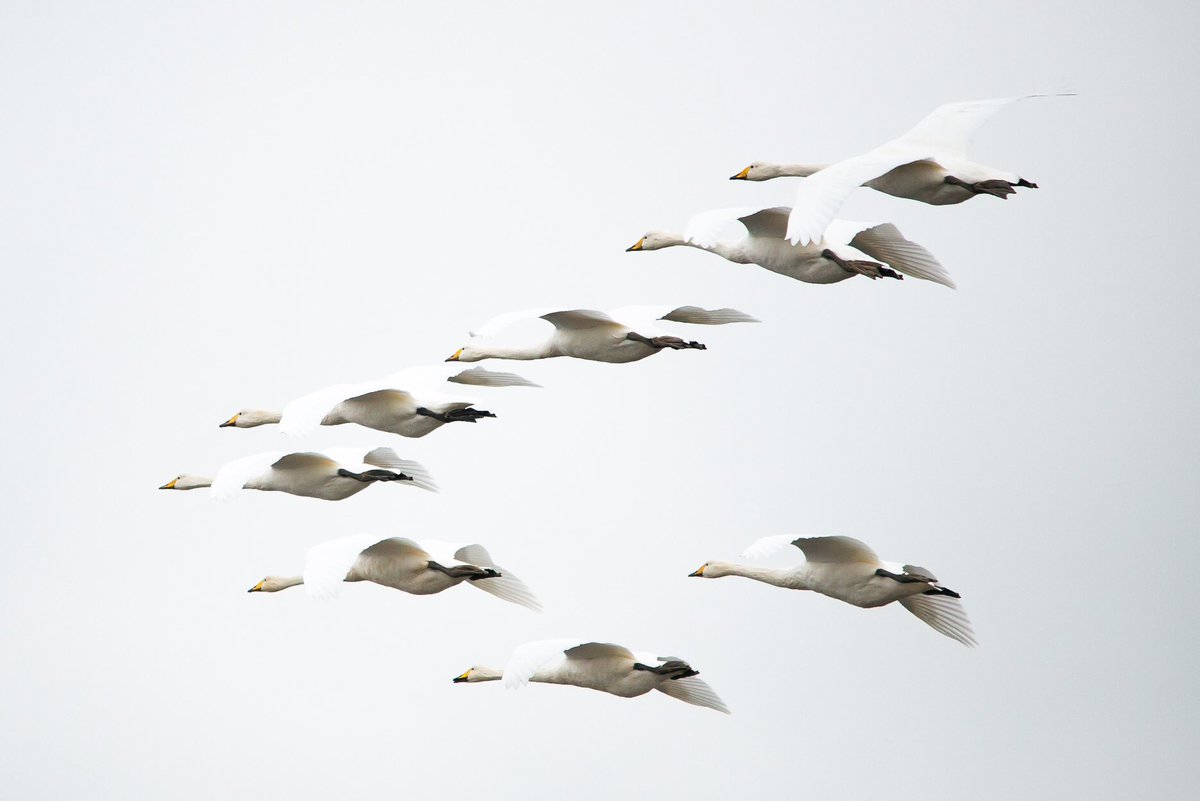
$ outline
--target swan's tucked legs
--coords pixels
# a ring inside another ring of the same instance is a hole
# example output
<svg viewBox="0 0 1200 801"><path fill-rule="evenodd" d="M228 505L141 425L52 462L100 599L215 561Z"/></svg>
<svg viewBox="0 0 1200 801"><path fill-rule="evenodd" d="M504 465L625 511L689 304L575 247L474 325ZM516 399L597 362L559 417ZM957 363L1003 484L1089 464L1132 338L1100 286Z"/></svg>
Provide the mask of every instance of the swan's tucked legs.
<svg viewBox="0 0 1200 801"><path fill-rule="evenodd" d="M1015 192L1011 183L1001 180L987 180L974 183L969 183L951 175L944 178L945 183L967 189L975 194L988 194L1003 199Z"/></svg>
<svg viewBox="0 0 1200 801"><path fill-rule="evenodd" d="M414 480L411 476L386 470L378 469L367 470L361 473L355 473L343 468L339 468L336 475L354 479L365 483L369 483L377 481L410 481Z"/></svg>
<svg viewBox="0 0 1200 801"><path fill-rule="evenodd" d="M649 338L634 332L628 332L626 339L644 344L656 349L669 348L677 350L682 349L707 349L705 344L693 341L685 341L675 336L660 336Z"/></svg>
<svg viewBox="0 0 1200 801"><path fill-rule="evenodd" d="M903 281L903 275L879 263L865 260L845 260L829 249L824 249L821 256L832 261L844 270L851 273L863 275L873 280L882 277L892 278Z"/></svg>
<svg viewBox="0 0 1200 801"><path fill-rule="evenodd" d="M490 568L479 568L467 565L461 565L448 568L432 560L427 563L429 568L435 570L453 578L465 578L471 581L502 576L499 572Z"/></svg>
<svg viewBox="0 0 1200 801"><path fill-rule="evenodd" d="M459 422L475 422L482 417L497 417L494 413L484 410L469 409L454 410L444 413L435 412L425 407L418 407L414 412L419 415L426 416L444 423Z"/></svg>
<svg viewBox="0 0 1200 801"><path fill-rule="evenodd" d="M685 663L677 660L670 660L661 665L653 667L641 663L635 662L633 666L634 670L648 671L660 675L666 675L673 680L699 675L699 671L693 669Z"/></svg>

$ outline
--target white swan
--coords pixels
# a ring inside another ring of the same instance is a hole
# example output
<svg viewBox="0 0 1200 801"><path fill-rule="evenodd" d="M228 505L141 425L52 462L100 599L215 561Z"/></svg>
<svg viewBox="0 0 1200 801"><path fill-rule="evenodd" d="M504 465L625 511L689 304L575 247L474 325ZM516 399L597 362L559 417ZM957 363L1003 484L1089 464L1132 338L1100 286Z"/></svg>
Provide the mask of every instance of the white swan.
<svg viewBox="0 0 1200 801"><path fill-rule="evenodd" d="M688 222L682 235L653 231L647 233L626 251L646 251L684 245L711 252L735 263L752 264L806 283L827 284L862 275L873 279L884 277L900 279L905 275L935 282L954 289L955 285L937 259L923 247L909 240L891 223L879 224L834 220L817 240L806 245L792 245L785 237L790 209L786 207L761 208L745 207L712 210L695 215ZM722 238L722 233L739 222L740 236Z"/></svg>
<svg viewBox="0 0 1200 801"><path fill-rule="evenodd" d="M706 349L706 345L659 332L653 327L657 321L711 325L759 321L745 313L729 308L708 310L693 306L628 306L608 313L586 309L568 310L536 309L499 315L471 333L470 341L446 360L471 362L489 358L527 360L564 356L611 363L627 363L648 357L664 349ZM510 345L496 339L516 324L539 319L553 325L553 331L538 341Z"/></svg>
<svg viewBox="0 0 1200 801"><path fill-rule="evenodd" d="M262 453L225 463L213 479L185 474L178 476L159 488L169 490L188 490L211 486L211 496L221 500L231 499L243 489L286 492L290 494L327 500L341 500L359 492L376 482L398 482L433 491L437 489L426 469L417 462L401 459L390 447L373 448L335 448L318 451L289 453L277 452Z"/></svg>
<svg viewBox="0 0 1200 801"><path fill-rule="evenodd" d="M790 545L800 549L805 557L805 562L793 568L766 568L713 561L707 562L690 575L705 578L741 576L788 589L809 590L864 608L880 607L896 601L937 631L968 646L976 645L974 634L958 593L940 586L932 573L924 568L881 561L871 548L859 540L844 536L793 538L789 535L763 537L741 553L744 557L757 559L785 549Z"/></svg>
<svg viewBox="0 0 1200 801"><path fill-rule="evenodd" d="M315 546L307 552L303 576L286 577L266 576L248 592L274 592L303 583L310 596L321 598L335 598L344 582L366 581L417 595L435 594L464 582L505 600L541 612L541 604L525 584L509 571L494 563L488 551L480 544L457 544L426 540L419 542L401 537L381 539L374 535L344 537Z"/></svg>
<svg viewBox="0 0 1200 801"><path fill-rule="evenodd" d="M764 180L782 176L806 176L797 193L786 234L792 243L807 244L820 238L851 192L862 185L893 195L935 205L957 204L983 193L1004 199L1018 187L1034 188L1038 186L1014 173L982 165L969 159L966 152L975 133L997 111L1015 102L1040 95L1012 97L952 103L940 106L904 135L863 154L829 165L781 165L755 162L731 179Z"/></svg>
<svg viewBox="0 0 1200 801"><path fill-rule="evenodd" d="M605 692L622 697L635 697L656 690L693 705L707 707L729 714L729 708L688 663L676 657L661 657L648 653L635 653L620 645L585 641L581 639L558 639L526 643L516 649L503 671L476 665L453 679L454 683L473 683L503 679L505 688L521 688L532 682L571 685Z"/></svg>
<svg viewBox="0 0 1200 801"><path fill-rule="evenodd" d="M251 428L262 425L279 423L281 431L288 435L308 434L319 427L353 423L369 428L413 438L422 437L449 422L473 422L485 417L496 417L492 412L473 408L475 402L448 392L454 385L469 385L489 387L519 386L534 387L540 386L513 373L489 371L482 367L464 370L452 365L435 365L409 368L378 380L331 386L292 401L280 412L255 409L242 409L219 427Z"/></svg>

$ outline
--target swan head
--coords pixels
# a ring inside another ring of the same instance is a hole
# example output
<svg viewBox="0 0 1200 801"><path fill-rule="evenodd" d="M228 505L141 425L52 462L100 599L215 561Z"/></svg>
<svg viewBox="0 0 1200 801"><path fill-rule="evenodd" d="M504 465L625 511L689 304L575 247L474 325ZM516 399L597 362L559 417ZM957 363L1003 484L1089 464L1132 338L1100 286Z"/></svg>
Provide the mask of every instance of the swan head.
<svg viewBox="0 0 1200 801"><path fill-rule="evenodd" d="M208 478L183 474L176 477L158 488L162 490L189 490L211 486L212 481Z"/></svg>
<svg viewBox="0 0 1200 801"><path fill-rule="evenodd" d="M295 579L273 576L267 576L247 591L250 592L276 592L294 586L298 583Z"/></svg>
<svg viewBox="0 0 1200 801"><path fill-rule="evenodd" d="M242 409L226 421L220 424L219 427L251 428L267 424L279 423L281 417L281 413L255 409Z"/></svg>
<svg viewBox="0 0 1200 801"><path fill-rule="evenodd" d="M779 171L777 165L759 162L754 162L736 174L730 177L730 180L765 181L779 176Z"/></svg>
<svg viewBox="0 0 1200 801"><path fill-rule="evenodd" d="M480 348L469 343L465 346L460 348L444 361L451 362L476 362L490 357Z"/></svg>
<svg viewBox="0 0 1200 801"><path fill-rule="evenodd" d="M633 245L625 250L628 252L655 250L678 245L684 244L683 239L677 235L656 231L650 231L643 236Z"/></svg>
<svg viewBox="0 0 1200 801"><path fill-rule="evenodd" d="M689 577L716 578L727 576L732 574L729 568L733 567L727 563L711 561L703 564L695 571L689 574Z"/></svg>
<svg viewBox="0 0 1200 801"><path fill-rule="evenodd" d="M451 679L453 683L473 683L487 681L499 680L502 676L502 671L487 667L479 666L473 666L463 673Z"/></svg>

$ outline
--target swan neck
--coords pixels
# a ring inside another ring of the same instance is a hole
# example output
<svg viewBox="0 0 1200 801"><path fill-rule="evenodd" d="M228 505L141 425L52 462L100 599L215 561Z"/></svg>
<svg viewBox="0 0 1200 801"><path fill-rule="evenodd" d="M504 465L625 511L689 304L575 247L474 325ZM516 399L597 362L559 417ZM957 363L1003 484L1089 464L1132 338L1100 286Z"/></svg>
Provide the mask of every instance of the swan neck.
<svg viewBox="0 0 1200 801"><path fill-rule="evenodd" d="M555 355L551 342L547 341L533 345L526 345L512 346L498 345L477 346L475 350L477 355L472 361L489 358L512 360L536 360L550 357Z"/></svg>
<svg viewBox="0 0 1200 801"><path fill-rule="evenodd" d="M777 173L776 177L808 177L828 166L827 164L783 164L775 166Z"/></svg>
<svg viewBox="0 0 1200 801"><path fill-rule="evenodd" d="M773 568L734 564L722 565L725 574L739 576L777 586L786 586L792 588L798 588L798 581L793 570L785 568Z"/></svg>

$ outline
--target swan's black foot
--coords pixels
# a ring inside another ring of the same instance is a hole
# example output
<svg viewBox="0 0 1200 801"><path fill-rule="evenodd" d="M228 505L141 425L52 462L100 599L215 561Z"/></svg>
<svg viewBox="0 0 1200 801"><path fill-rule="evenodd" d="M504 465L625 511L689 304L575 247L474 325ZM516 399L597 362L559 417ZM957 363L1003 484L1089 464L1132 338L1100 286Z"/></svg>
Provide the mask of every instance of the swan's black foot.
<svg viewBox="0 0 1200 801"><path fill-rule="evenodd" d="M1038 184L1028 181L1021 177L1015 186L1026 188L1030 188L1035 189L1039 188Z"/></svg>
<svg viewBox="0 0 1200 801"><path fill-rule="evenodd" d="M475 581L490 578L500 577L502 573L490 568L480 568L468 565L460 565L448 568L435 561L430 560L427 564L429 568L435 570L453 578L464 578L470 581Z"/></svg>
<svg viewBox="0 0 1200 801"><path fill-rule="evenodd" d="M844 259L829 249L824 249L821 255L833 262L846 271L855 274L863 275L873 280L882 277L902 279L899 274L880 263L863 260L850 260Z"/></svg>
<svg viewBox="0 0 1200 801"><path fill-rule="evenodd" d="M361 473L355 473L343 468L339 468L336 475L349 478L365 483L395 481L412 481L413 478L402 473L379 469L368 470Z"/></svg>
<svg viewBox="0 0 1200 801"><path fill-rule="evenodd" d="M673 680L699 675L699 671L693 669L687 663L677 660L669 660L661 665L652 667L644 664L635 662L633 666L634 670L640 670L654 673L657 675L664 675Z"/></svg>
<svg viewBox="0 0 1200 801"><path fill-rule="evenodd" d="M462 422L475 422L480 418L497 416L495 414L485 410L478 410L470 408L454 410L444 413L435 412L425 407L419 407L414 411L419 415L426 416L443 423Z"/></svg>
<svg viewBox="0 0 1200 801"><path fill-rule="evenodd" d="M632 341L639 342L656 349L668 348L676 350L685 349L695 349L706 350L706 345L693 341L686 341L680 338L671 336L661 336L649 338L631 331L626 338Z"/></svg>
<svg viewBox="0 0 1200 801"><path fill-rule="evenodd" d="M921 594L936 595L943 595L955 598L961 598L960 594L954 591L944 587L935 587L927 590Z"/></svg>
<svg viewBox="0 0 1200 801"><path fill-rule="evenodd" d="M945 176L945 183L964 188L977 195L986 194L1005 199L1010 195L1015 193L1014 185L1007 181L995 179L981 181L973 183L966 182L954 176Z"/></svg>

